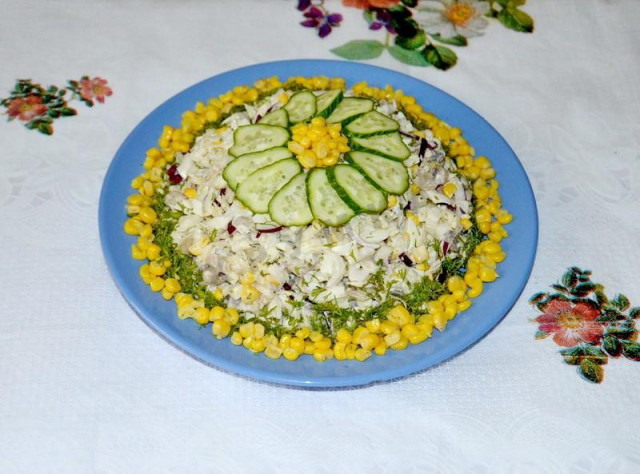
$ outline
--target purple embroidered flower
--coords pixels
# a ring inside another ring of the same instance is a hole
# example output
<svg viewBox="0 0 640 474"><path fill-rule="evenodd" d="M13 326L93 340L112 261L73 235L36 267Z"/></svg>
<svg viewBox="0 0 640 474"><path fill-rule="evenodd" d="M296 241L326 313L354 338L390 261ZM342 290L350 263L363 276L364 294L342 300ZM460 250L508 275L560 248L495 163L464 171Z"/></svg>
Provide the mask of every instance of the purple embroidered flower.
<svg viewBox="0 0 640 474"><path fill-rule="evenodd" d="M304 12L303 15L306 19L300 23L303 27L315 28L318 32L319 37L323 38L330 34L333 27L338 27L343 18L341 14L327 12L323 5L323 1L313 3L309 0L298 0L298 9Z"/></svg>
<svg viewBox="0 0 640 474"><path fill-rule="evenodd" d="M392 16L388 10L375 8L370 10L372 20L369 26L370 30L378 30L385 27L390 34L395 34L395 30L391 23Z"/></svg>

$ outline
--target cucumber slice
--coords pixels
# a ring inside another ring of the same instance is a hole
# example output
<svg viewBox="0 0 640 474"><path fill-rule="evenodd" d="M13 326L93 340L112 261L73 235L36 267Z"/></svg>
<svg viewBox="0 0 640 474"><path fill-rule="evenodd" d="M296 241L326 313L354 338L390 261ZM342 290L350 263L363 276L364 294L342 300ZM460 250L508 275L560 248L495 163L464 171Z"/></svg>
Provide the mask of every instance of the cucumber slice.
<svg viewBox="0 0 640 474"><path fill-rule="evenodd" d="M293 123L303 122L314 116L316 112L316 98L314 94L308 91L304 91L294 94L289 101L284 107L287 111L289 115L289 120Z"/></svg>
<svg viewBox="0 0 640 474"><path fill-rule="evenodd" d="M281 147L277 147L259 152L246 154L239 157L230 162L223 170L223 177L234 191L239 184L253 172L261 168L281 160L293 157L293 155L287 148Z"/></svg>
<svg viewBox="0 0 640 474"><path fill-rule="evenodd" d="M306 187L306 173L300 173L295 176L277 192L275 194L270 201L268 208L272 220L283 226L303 226L309 224L313 219L313 215L309 206Z"/></svg>
<svg viewBox="0 0 640 474"><path fill-rule="evenodd" d="M245 205L255 213L267 213L269 210L269 203L275 193L287 183L294 176L303 170L297 159L284 159L259 169L255 171L239 184L236 191L236 197Z"/></svg>
<svg viewBox="0 0 640 474"><path fill-rule="evenodd" d="M343 94L341 90L335 89L324 93L316 97L317 106L316 115L318 117L326 118L334 111L337 106L342 100Z"/></svg>
<svg viewBox="0 0 640 474"><path fill-rule="evenodd" d="M238 127L234 133L234 144L229 150L229 154L236 157L242 155L284 145L288 140L290 135L287 129L277 126L262 124L255 124L253 125L246 125Z"/></svg>
<svg viewBox="0 0 640 474"><path fill-rule="evenodd" d="M384 194L374 186L356 169L350 165L340 164L330 169L328 173L329 182L334 188L340 197L356 212L378 213L387 208L387 200Z"/></svg>
<svg viewBox="0 0 640 474"><path fill-rule="evenodd" d="M359 151L352 151L347 156L347 160L360 170L379 188L386 192L399 195L404 193L409 187L409 176L406 168L401 162L370 153Z"/></svg>
<svg viewBox="0 0 640 474"><path fill-rule="evenodd" d="M347 223L355 214L353 210L343 201L331 185L328 180L326 169L322 168L315 168L308 173L307 182L307 192L309 204L314 217L326 225L336 227Z"/></svg>
<svg viewBox="0 0 640 474"><path fill-rule="evenodd" d="M287 127L289 123L289 119L287 111L283 108L282 108L266 114L259 122L261 124L273 125L283 127Z"/></svg>
<svg viewBox="0 0 640 474"><path fill-rule="evenodd" d="M399 161L403 161L409 157L411 153L409 149L404 143L401 136L398 132L384 134L367 137L351 137L351 143L354 148L365 149L362 151L367 151L385 156Z"/></svg>
<svg viewBox="0 0 640 474"><path fill-rule="evenodd" d="M399 129L399 124L394 120L379 112L372 110L350 122L346 127L346 132L349 134L359 136L368 136L381 134L396 131Z"/></svg>
<svg viewBox="0 0 640 474"><path fill-rule="evenodd" d="M332 123L342 123L359 115L363 114L372 110L374 105L373 101L369 99L347 97L342 100L327 119L327 122Z"/></svg>

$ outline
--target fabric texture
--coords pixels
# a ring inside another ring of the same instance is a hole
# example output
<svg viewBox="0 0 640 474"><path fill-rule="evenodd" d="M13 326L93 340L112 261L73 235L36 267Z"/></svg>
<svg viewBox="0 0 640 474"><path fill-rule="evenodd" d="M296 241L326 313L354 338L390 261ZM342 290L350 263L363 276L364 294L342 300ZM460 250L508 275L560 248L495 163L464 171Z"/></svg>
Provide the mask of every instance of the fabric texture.
<svg viewBox="0 0 640 474"><path fill-rule="evenodd" d="M401 380L358 389L313 391L283 388L240 378L200 364L160 338L135 315L113 283L102 256L97 225L98 194L108 165L127 134L157 105L193 83L228 70L265 61L306 58L335 59L330 50L355 38L378 38L381 32L368 30L359 10L326 1L327 10L343 14L343 22L324 38L298 24L302 19L293 2L269 1L51 1L0 1L0 97L6 97L18 78L44 84L62 84L85 75L107 79L113 94L97 107L78 106L78 115L56 121L54 135L46 136L12 122L0 121L0 250L0 295L4 305L0 322L0 473L97 472L263 472L606 473L636 472L640 467L637 390L640 374L637 364L621 359L607 366L605 382L593 385L575 376L574 367L564 364L551 340L535 341L537 311L526 302L533 293L544 291L572 265L593 270L594 280L640 304L638 247L640 243L640 96L637 79L640 75L640 11L636 0L531 0L525 7L536 23L535 33L525 35L495 26L457 52L460 62L449 71L407 66L386 54L369 63L403 72L441 88L475 109L505 137L523 164L534 187L541 221L537 259L527 287L504 321L466 352L432 369Z"/></svg>

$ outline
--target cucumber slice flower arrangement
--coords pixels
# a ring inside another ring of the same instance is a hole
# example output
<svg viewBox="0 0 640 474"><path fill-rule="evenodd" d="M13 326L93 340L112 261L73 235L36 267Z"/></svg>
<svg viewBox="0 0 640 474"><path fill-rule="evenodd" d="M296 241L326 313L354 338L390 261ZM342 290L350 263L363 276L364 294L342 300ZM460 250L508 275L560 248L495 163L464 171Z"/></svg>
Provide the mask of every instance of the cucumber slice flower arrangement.
<svg viewBox="0 0 640 474"><path fill-rule="evenodd" d="M131 182L136 192L128 198L124 231L132 236L132 257L144 261L139 271L143 281L167 300L175 300L178 316L208 327L215 338L230 337L231 342L271 358L294 360L306 353L320 362L330 358L362 360L426 341L434 329L443 330L451 319L469 307L485 285L498 277L498 264L507 256L500 245L512 216L502 208L494 168L485 156L477 156L460 131L423 110L416 100L388 86L380 89L361 82L347 89L343 79L295 77L283 82L276 78L260 80L252 87L240 86L184 113L180 128L165 126L156 146L147 152L143 173Z"/></svg>
<svg viewBox="0 0 640 474"><path fill-rule="evenodd" d="M223 175L239 200L255 213L269 213L272 222L285 226L306 226L314 219L326 225L335 227L343 225L359 213L380 213L387 208L387 195L402 195L409 188L409 176L402 162L412 154L398 131L400 126L397 121L374 109L376 103L369 98L345 97L339 88L316 94L306 90L295 93L283 108L269 112L256 123L242 125L235 130L229 154L236 158L224 168Z"/></svg>

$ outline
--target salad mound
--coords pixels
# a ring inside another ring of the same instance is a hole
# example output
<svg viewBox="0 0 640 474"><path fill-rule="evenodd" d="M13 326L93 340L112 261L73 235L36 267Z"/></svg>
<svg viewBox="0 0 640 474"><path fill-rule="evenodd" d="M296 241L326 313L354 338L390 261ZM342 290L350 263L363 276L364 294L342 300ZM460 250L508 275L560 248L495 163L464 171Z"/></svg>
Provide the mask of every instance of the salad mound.
<svg viewBox="0 0 640 474"><path fill-rule="evenodd" d="M131 183L138 192L128 198L125 232L139 237L132 247L133 258L149 261L139 269L142 279L167 300L175 299L179 318L191 318L202 325L211 325L212 334L272 358L296 359L306 353L321 361L331 358L361 360L423 342L464 309L483 291L483 285L498 278L496 266L506 257L500 245L512 216L502 208L495 173L487 157L478 157L459 131L425 112L414 99L388 86L383 89L358 83L348 90L342 78L294 78L282 82L276 78L260 80L251 88L243 85L184 114L180 129L165 126L157 146L149 150L144 165L146 171Z"/></svg>

